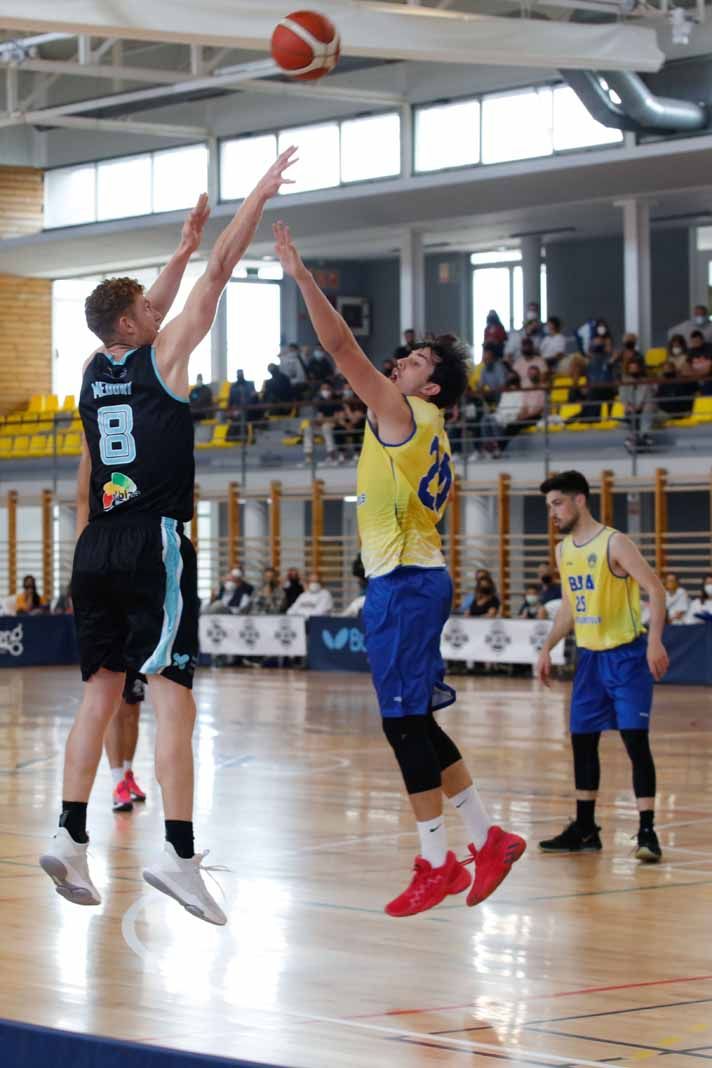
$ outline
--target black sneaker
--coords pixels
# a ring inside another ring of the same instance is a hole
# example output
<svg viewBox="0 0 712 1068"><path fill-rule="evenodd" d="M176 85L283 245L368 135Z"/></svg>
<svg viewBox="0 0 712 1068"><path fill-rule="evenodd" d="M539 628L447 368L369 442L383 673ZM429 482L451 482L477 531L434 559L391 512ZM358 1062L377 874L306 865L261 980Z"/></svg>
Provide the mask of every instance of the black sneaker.
<svg viewBox="0 0 712 1068"><path fill-rule="evenodd" d="M586 830L581 828L574 819L562 833L553 838L539 842L539 847L543 852L559 853L599 852L603 847L598 833L601 828L595 825L592 830Z"/></svg>
<svg viewBox="0 0 712 1068"><path fill-rule="evenodd" d="M637 847L635 853L636 859L649 863L658 863L662 857L662 851L655 830L651 828L649 829L642 829L638 832L637 839Z"/></svg>

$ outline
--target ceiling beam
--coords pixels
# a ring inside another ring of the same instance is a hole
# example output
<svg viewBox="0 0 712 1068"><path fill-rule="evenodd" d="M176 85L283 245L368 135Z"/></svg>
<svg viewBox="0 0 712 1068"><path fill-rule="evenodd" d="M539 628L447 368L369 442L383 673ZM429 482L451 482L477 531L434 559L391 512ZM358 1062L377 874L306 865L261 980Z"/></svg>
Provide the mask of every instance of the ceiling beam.
<svg viewBox="0 0 712 1068"><path fill-rule="evenodd" d="M147 82L155 84L173 84L185 80L186 72L171 71L158 68L143 68L93 63L81 64L75 61L35 59L23 60L14 65L22 72L54 74L63 76L113 80L118 79L128 81ZM4 59L0 54L0 65Z"/></svg>
<svg viewBox="0 0 712 1068"><path fill-rule="evenodd" d="M163 137L172 139L203 140L210 136L210 131L204 127L142 122L131 120L115 120L59 115L47 115L44 110L0 117L0 128L4 128L25 125L65 128L98 132L106 132Z"/></svg>

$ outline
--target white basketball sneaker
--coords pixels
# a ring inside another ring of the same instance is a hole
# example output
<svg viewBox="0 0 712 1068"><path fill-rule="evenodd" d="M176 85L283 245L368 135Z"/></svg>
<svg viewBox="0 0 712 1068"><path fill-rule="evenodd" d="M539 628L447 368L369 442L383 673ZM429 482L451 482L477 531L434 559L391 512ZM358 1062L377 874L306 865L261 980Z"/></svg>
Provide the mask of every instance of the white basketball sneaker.
<svg viewBox="0 0 712 1068"><path fill-rule="evenodd" d="M70 902L81 905L100 905L101 898L90 877L87 857L88 843L76 843L65 827L60 827L54 836L49 851L39 858L40 865L53 881L57 893Z"/></svg>
<svg viewBox="0 0 712 1068"><path fill-rule="evenodd" d="M185 859L178 856L172 844L166 841L164 845L164 851L157 863L143 870L143 878L151 886L178 901L190 914L215 925L226 925L227 917L207 889L200 871L211 870L209 866L204 866L202 862L208 851L196 854L191 859Z"/></svg>

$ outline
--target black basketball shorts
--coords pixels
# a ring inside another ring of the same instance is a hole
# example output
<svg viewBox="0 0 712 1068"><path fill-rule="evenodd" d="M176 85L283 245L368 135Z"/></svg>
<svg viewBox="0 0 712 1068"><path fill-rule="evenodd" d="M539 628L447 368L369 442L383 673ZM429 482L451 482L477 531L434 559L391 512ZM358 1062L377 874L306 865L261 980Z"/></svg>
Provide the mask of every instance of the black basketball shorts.
<svg viewBox="0 0 712 1068"><path fill-rule="evenodd" d="M82 677L86 681L101 668L119 672L131 670L149 676L159 674L190 689L198 656L198 623L197 564L195 550L182 531L182 524L171 518L127 516L122 521L97 520L87 526L77 542L72 579L72 594Z"/></svg>
<svg viewBox="0 0 712 1068"><path fill-rule="evenodd" d="M124 702L130 706L140 705L145 700L145 690L147 681L146 676L131 669L127 669L125 683L122 697Z"/></svg>

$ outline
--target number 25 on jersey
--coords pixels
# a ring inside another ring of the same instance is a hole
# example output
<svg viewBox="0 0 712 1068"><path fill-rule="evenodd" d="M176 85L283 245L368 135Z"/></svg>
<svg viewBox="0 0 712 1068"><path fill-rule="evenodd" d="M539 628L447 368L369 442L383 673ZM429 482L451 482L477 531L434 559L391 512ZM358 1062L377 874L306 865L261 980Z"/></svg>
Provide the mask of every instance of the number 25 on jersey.
<svg viewBox="0 0 712 1068"><path fill-rule="evenodd" d="M447 500L452 483L452 471L449 453L444 452L441 459L440 454L440 445L438 437L433 437L429 451L434 458L433 463L421 480L418 489L418 497L424 506L438 513ZM431 492L431 484L437 476L437 484Z"/></svg>

